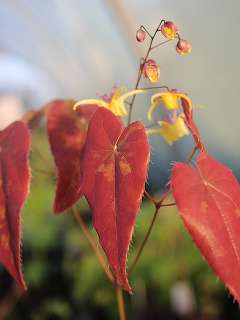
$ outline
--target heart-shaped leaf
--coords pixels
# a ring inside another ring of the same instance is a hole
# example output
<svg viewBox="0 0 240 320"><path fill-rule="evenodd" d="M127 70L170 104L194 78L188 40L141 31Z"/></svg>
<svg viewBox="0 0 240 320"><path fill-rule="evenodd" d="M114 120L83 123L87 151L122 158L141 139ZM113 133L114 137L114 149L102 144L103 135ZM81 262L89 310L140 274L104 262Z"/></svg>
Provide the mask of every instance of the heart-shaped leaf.
<svg viewBox="0 0 240 320"><path fill-rule="evenodd" d="M95 105L81 106L76 110L72 110L75 102L71 100L58 100L49 104L47 116L48 120L48 132L50 145L55 161L58 173L57 174L57 186L54 204L54 209L55 213L60 213L73 205L78 201L82 194L82 168L81 163L82 155L82 151L84 147L87 131L89 121L98 107Z"/></svg>
<svg viewBox="0 0 240 320"><path fill-rule="evenodd" d="M99 108L95 113L89 125L83 161L83 191L87 198L93 211L94 226L99 236L101 244L107 256L109 263L113 270L118 284L130 292L131 290L127 279L126 268L126 263L129 246L132 237L136 216L139 210L142 198L146 178L149 159L149 146L144 127L140 122L136 122L125 128L117 117L107 109Z"/></svg>
<svg viewBox="0 0 240 320"><path fill-rule="evenodd" d="M21 225L20 212L29 191L30 176L28 159L30 147L30 134L28 129L23 122L17 121L2 131L0 131L0 260L22 289L26 289L26 287L21 270L20 246L21 244Z"/></svg>
<svg viewBox="0 0 240 320"><path fill-rule="evenodd" d="M177 163L173 169L171 184L174 197L181 216L189 232L206 259L215 272L225 284L235 298L240 302L240 283L239 279L240 269L240 185L230 169L214 159L203 151L198 158L196 163L196 167L181 163Z"/></svg>

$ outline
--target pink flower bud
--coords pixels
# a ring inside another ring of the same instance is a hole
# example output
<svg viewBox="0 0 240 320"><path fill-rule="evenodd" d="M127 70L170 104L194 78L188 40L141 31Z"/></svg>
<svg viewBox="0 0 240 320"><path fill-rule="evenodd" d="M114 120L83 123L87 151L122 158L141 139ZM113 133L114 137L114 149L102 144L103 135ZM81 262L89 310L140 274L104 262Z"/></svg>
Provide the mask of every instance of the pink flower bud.
<svg viewBox="0 0 240 320"><path fill-rule="evenodd" d="M146 32L144 30L140 29L136 32L136 38L138 42L143 42L145 40L146 36Z"/></svg>
<svg viewBox="0 0 240 320"><path fill-rule="evenodd" d="M143 71L143 73L144 77L149 79L150 81L150 82L154 83L158 81L160 77L160 69L155 60L151 59L150 59L146 61L144 65L142 65Z"/></svg>
<svg viewBox="0 0 240 320"><path fill-rule="evenodd" d="M174 39L176 36L178 30L176 25L174 25L176 24L170 21L166 21L161 27L161 31L164 36L169 39Z"/></svg>
<svg viewBox="0 0 240 320"><path fill-rule="evenodd" d="M192 51L192 47L190 43L187 40L179 39L179 41L178 41L176 46L176 50L179 54L184 56L185 55L186 55Z"/></svg>

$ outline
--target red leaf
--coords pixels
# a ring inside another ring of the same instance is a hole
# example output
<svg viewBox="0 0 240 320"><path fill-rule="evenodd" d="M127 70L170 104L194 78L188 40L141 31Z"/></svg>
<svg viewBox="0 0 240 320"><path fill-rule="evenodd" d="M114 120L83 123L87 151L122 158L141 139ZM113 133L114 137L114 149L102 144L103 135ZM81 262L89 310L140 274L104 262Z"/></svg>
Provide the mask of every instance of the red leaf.
<svg viewBox="0 0 240 320"><path fill-rule="evenodd" d="M20 211L28 194L30 179L29 165L28 160L30 145L30 135L29 131L23 122L18 121L9 126L4 130L0 132L0 260L22 289L26 289L26 287L21 270L20 246L21 238L20 240L21 230Z"/></svg>
<svg viewBox="0 0 240 320"><path fill-rule="evenodd" d="M202 142L201 138L200 133L193 119L193 116L192 107L188 104L191 103L190 100L186 99L185 100L182 96L181 100L182 106L184 112L185 118L185 122L193 137L195 141L196 145L200 150L204 150L205 148Z"/></svg>
<svg viewBox="0 0 240 320"><path fill-rule="evenodd" d="M175 197L177 206L186 226L192 237L212 268L225 284L236 299L240 302L240 284L239 280L240 266L240 187L238 182L230 169L203 152L198 158L196 164L196 168L186 164L178 163L174 166L171 183L174 197Z"/></svg>
<svg viewBox="0 0 240 320"><path fill-rule="evenodd" d="M149 146L144 127L140 122L136 122L125 128L117 117L107 109L99 108L94 115L89 126L83 162L83 191L87 198L93 211L94 226L99 236L101 244L107 256L109 262L115 274L118 284L127 290L131 291L127 278L126 269L126 263L129 246L131 240L136 217L139 210L144 189L149 159Z"/></svg>
<svg viewBox="0 0 240 320"><path fill-rule="evenodd" d="M50 102L47 115L48 119L48 132L50 144L57 168L58 172L57 187L54 204L54 209L55 213L59 213L70 207L79 200L82 194L82 175L81 166L82 152L85 142L88 125L90 119L98 106L92 105L78 107L74 112L73 107L75 102L70 100L58 100L51 103Z"/></svg>

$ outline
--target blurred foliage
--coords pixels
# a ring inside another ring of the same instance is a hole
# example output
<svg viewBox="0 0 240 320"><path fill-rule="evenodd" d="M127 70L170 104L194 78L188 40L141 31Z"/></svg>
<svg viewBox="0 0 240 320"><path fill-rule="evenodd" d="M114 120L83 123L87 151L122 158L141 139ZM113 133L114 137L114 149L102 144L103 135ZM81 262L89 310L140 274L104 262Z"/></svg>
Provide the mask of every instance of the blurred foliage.
<svg viewBox="0 0 240 320"><path fill-rule="evenodd" d="M56 216L52 212L55 184L55 175L53 162L46 139L45 133L40 130L34 134L31 160L32 166L32 184L31 193L23 213L23 269L29 289L20 299L9 308L9 319L31 319L35 320L50 319L117 319L116 292L108 282L80 229L69 212ZM177 319L171 309L170 291L176 282L181 280L190 284L194 291L197 302L197 313L200 319L239 319L239 310L223 287L210 270L188 235L174 207L166 207L161 209L152 233L141 258L135 270L130 276L130 281L135 291L132 296L124 295L129 319ZM130 249L129 264L133 260L153 216L153 206L148 202L144 202L137 220L133 241ZM12 283L11 279L2 268L0 276L2 285L0 289L0 298L4 300L9 293ZM91 216L86 201L81 201L78 205L80 212L91 230L93 237L97 237L91 225Z"/></svg>

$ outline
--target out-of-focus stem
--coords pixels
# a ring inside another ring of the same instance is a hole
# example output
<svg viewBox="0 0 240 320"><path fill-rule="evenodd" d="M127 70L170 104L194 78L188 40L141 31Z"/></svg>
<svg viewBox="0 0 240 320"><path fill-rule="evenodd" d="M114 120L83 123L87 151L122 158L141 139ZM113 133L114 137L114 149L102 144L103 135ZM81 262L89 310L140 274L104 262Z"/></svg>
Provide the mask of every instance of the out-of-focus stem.
<svg viewBox="0 0 240 320"><path fill-rule="evenodd" d="M124 303L122 288L118 286L116 288L117 294L118 310L119 316L119 320L126 320L125 306Z"/></svg>
<svg viewBox="0 0 240 320"><path fill-rule="evenodd" d="M24 294L24 292L14 283L13 283L10 288L6 295L7 296L2 297L0 303L0 319L4 319L9 318L7 317L11 315L12 308L13 309L18 301Z"/></svg>
<svg viewBox="0 0 240 320"><path fill-rule="evenodd" d="M72 213L76 222L78 223L82 230L84 235L88 241L98 260L100 265L105 273L110 282L113 283L115 282L114 278L104 259L95 242L95 240L92 236L87 227L85 224L85 223L81 216L75 208L72 208Z"/></svg>
<svg viewBox="0 0 240 320"><path fill-rule="evenodd" d="M157 217L157 216L159 209L158 207L155 207L155 210L154 215L152 219L151 223L143 240L135 258L129 269L128 273L131 274L131 273L135 267L139 259L146 244L150 235L152 229L154 224Z"/></svg>

